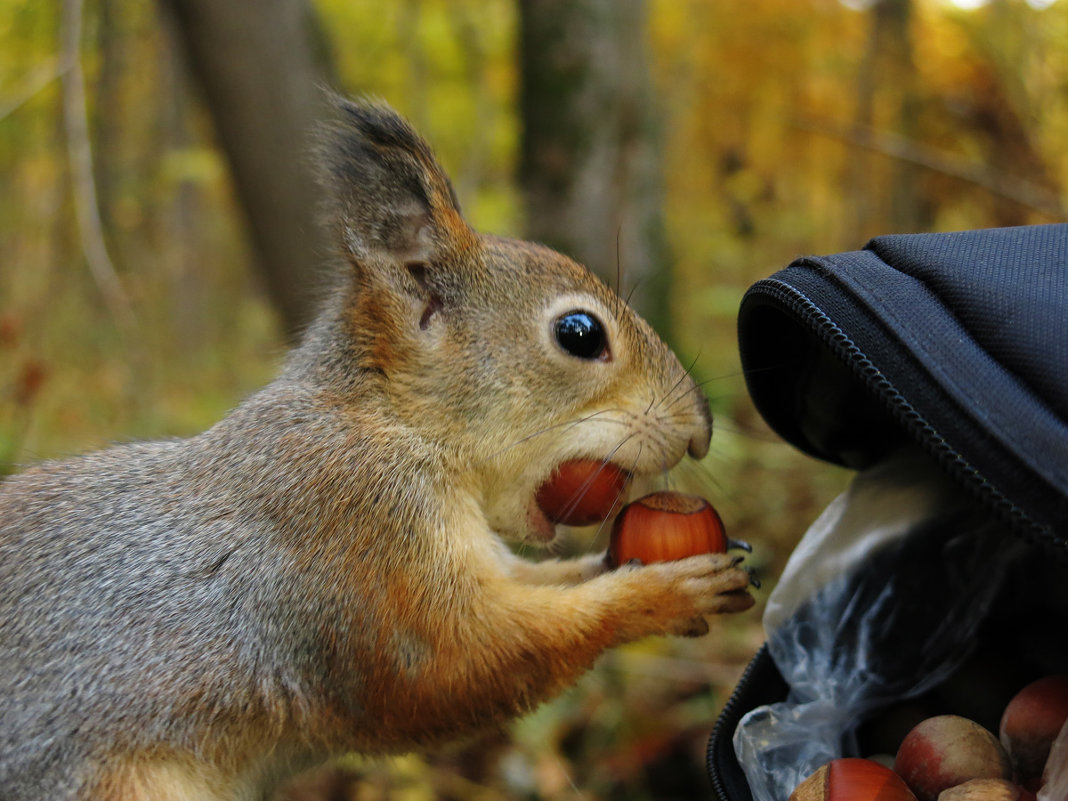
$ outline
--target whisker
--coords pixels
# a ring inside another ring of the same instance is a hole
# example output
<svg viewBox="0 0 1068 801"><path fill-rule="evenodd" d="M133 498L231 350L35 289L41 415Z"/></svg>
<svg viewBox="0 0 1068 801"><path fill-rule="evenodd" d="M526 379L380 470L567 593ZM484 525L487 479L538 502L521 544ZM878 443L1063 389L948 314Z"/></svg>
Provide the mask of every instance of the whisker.
<svg viewBox="0 0 1068 801"><path fill-rule="evenodd" d="M695 381L693 386L688 388L681 394L674 398L671 398L672 393L676 390L682 379L666 392L664 398L661 402L665 409L669 409L684 399L690 394L702 389L715 382L744 376L754 372L760 372L760 370L754 371L737 370L708 377L700 381ZM687 374L691 373L699 355L686 370ZM775 369L773 368L760 368L764 369Z"/></svg>
<svg viewBox="0 0 1068 801"><path fill-rule="evenodd" d="M728 488L720 477L718 473L714 472L708 464L704 462L690 464L689 467L698 477L703 486L709 486L715 489L719 496L724 496L728 493Z"/></svg>
<svg viewBox="0 0 1068 801"><path fill-rule="evenodd" d="M716 421L716 428L720 431L761 442L781 444L783 440L768 429L744 425L732 418L722 417Z"/></svg>
<svg viewBox="0 0 1068 801"><path fill-rule="evenodd" d="M621 301L622 272L621 251L621 226L618 225L616 235L616 277L615 296L616 300L614 301L615 309L615 313L617 321L622 321L622 307L619 305Z"/></svg>
<svg viewBox="0 0 1068 801"><path fill-rule="evenodd" d="M628 469L629 473L633 474L637 464L640 460L644 446L643 442L639 444L638 450ZM591 543L600 540L607 524L608 524L608 519L601 521ZM618 491L616 500L617 502L630 487L625 485ZM631 435L617 446L613 450L613 454L628 440L634 435Z"/></svg>
<svg viewBox="0 0 1068 801"><path fill-rule="evenodd" d="M524 443L557 429L574 427L587 422L599 416L621 411L617 409L604 409L592 413L584 417L574 420L568 420L548 426L540 430L519 439L491 454L476 464L483 464L499 457L508 451ZM609 418L603 421L625 426L625 421Z"/></svg>
<svg viewBox="0 0 1068 801"><path fill-rule="evenodd" d="M695 382L695 385L700 388L703 388L715 382L723 380L728 376L717 376L704 379L704 380ZM738 373L734 375L741 375Z"/></svg>
<svg viewBox="0 0 1068 801"><path fill-rule="evenodd" d="M666 403L671 396L685 381L688 377L692 380L692 371L696 364L700 354L698 354L670 388L665 393L659 405ZM685 391L682 396L693 390L692 388Z"/></svg>
<svg viewBox="0 0 1068 801"><path fill-rule="evenodd" d="M669 409L692 393L703 391L707 386L713 382L721 379L717 377L712 377L699 382L695 382L694 386L689 388L666 405L665 409ZM725 394L716 396L709 396L708 401L719 400L733 396L733 391Z"/></svg>
<svg viewBox="0 0 1068 801"><path fill-rule="evenodd" d="M734 378L743 377L749 374L758 373L770 368L760 368L752 370L747 370L739 369L716 375L704 379L701 383L703 384L715 381L725 380Z"/></svg>
<svg viewBox="0 0 1068 801"><path fill-rule="evenodd" d="M775 364L766 365L759 367L742 369L733 374L745 376L752 375L756 375L768 372L783 370L796 364L797 360L781 361Z"/></svg>
<svg viewBox="0 0 1068 801"><path fill-rule="evenodd" d="M661 407L666 411L670 411L678 404L682 401L689 399L693 395L703 393L703 386L696 384L680 394L669 402L665 401L661 402Z"/></svg>
<svg viewBox="0 0 1068 801"><path fill-rule="evenodd" d="M630 306L631 301L634 294L643 281L643 279L639 278L632 287L628 293L625 302L627 306Z"/></svg>
<svg viewBox="0 0 1068 801"><path fill-rule="evenodd" d="M683 420L687 413L681 409L679 405L685 401L692 400L696 397L708 400L702 391L701 387L695 385L677 396L669 402L661 404L660 409L669 419Z"/></svg>

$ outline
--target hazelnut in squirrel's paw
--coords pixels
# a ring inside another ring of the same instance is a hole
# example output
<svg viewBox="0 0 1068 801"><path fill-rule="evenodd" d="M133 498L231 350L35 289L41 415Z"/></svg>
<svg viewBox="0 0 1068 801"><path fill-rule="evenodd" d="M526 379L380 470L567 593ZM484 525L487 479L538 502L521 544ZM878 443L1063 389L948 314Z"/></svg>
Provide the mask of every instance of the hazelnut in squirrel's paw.
<svg viewBox="0 0 1068 801"><path fill-rule="evenodd" d="M749 607L749 575L730 554L714 553L610 570L602 556L533 562L516 557L503 540L550 543L558 525L604 520L625 505L631 477L659 475L685 457L703 458L712 432L707 402L675 357L647 325L586 268L543 246L477 233L465 222L449 181L423 140L384 104L339 100L320 158L337 266L334 289L277 378L204 433L185 440L132 444L31 468L0 483L0 784L4 801L62 801L262 798L294 772L344 752L397 753L469 734L523 713L575 681L606 648L649 635L699 633L705 616Z"/></svg>
<svg viewBox="0 0 1068 801"><path fill-rule="evenodd" d="M642 576L649 581L657 571L692 596L696 617L671 611L671 605L656 610L674 622L665 624L673 634L699 636L708 632L707 615L743 611L753 606L754 600L748 592L750 585L760 586L753 574L740 566L741 557L727 555L727 549L750 550L748 545L727 538L719 515L707 500L696 496L661 490L645 496L626 505L615 519L605 560L608 567L615 568L647 565Z"/></svg>

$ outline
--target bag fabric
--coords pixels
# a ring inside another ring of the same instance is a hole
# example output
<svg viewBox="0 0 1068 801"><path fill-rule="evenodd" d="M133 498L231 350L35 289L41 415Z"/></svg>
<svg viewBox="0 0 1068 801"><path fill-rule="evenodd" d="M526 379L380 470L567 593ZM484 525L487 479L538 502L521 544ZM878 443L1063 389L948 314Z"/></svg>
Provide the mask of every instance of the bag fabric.
<svg viewBox="0 0 1068 801"><path fill-rule="evenodd" d="M1068 223L935 234L894 235L874 239L861 251L801 259L749 289L739 311L739 345L749 393L767 423L790 443L813 456L859 469L876 462L906 437L917 440L945 471L981 498L1026 536L1068 549Z"/></svg>
<svg viewBox="0 0 1068 801"><path fill-rule="evenodd" d="M1026 540L1068 558L1068 224L930 234L897 235L874 238L862 250L799 260L748 289L739 312L739 347L749 393L763 418L783 439L812 456L861 471L917 442L940 469ZM715 797L723 801L748 801L752 796L730 742L738 722L749 709L784 699L787 687L766 646L754 659L719 718L709 744L708 764Z"/></svg>

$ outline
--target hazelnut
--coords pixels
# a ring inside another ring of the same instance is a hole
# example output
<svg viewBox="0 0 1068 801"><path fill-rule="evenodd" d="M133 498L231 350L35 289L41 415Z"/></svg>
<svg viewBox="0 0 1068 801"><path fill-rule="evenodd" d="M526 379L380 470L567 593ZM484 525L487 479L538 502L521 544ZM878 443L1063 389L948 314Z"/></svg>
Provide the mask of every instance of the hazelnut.
<svg viewBox="0 0 1068 801"><path fill-rule="evenodd" d="M903 780L890 769L872 760L853 758L841 758L824 765L798 785L790 796L788 801L917 801Z"/></svg>
<svg viewBox="0 0 1068 801"><path fill-rule="evenodd" d="M1008 756L996 738L985 728L969 719L954 715L941 715L921 721L908 733L900 745L896 755L894 769L905 781L920 801L935 801L943 790L977 778L1012 779L1012 769Z"/></svg>
<svg viewBox="0 0 1068 801"><path fill-rule="evenodd" d="M1053 743L1068 718L1068 675L1053 675L1035 681L1020 690L1006 706L1000 722L1000 741L1006 750L1021 781L1031 780L1040 778Z"/></svg>
<svg viewBox="0 0 1068 801"><path fill-rule="evenodd" d="M671 561L698 554L727 552L728 542L721 519L709 502L697 496L667 491L660 491L645 496L625 506L614 522L608 553L609 564L614 567L636 559L644 563Z"/></svg>
<svg viewBox="0 0 1068 801"><path fill-rule="evenodd" d="M589 525L607 519L622 498L630 477L629 473L611 463L592 459L577 459L562 463L548 480L537 490L536 503L552 522L575 526Z"/></svg>

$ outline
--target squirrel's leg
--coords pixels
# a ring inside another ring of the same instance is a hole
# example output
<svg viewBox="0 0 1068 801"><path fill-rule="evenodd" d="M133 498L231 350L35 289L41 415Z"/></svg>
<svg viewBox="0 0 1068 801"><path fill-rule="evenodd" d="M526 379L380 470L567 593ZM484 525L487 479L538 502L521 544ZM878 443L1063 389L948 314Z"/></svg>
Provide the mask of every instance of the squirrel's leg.
<svg viewBox="0 0 1068 801"><path fill-rule="evenodd" d="M535 562L520 557L512 553L502 541L501 546L501 560L510 576L520 583L531 585L572 585L584 582L606 571L605 554L588 554L581 557L566 559L553 558Z"/></svg>
<svg viewBox="0 0 1068 801"><path fill-rule="evenodd" d="M751 575L738 565L738 557L726 554L705 554L676 561L646 565L625 565L613 571L604 570L603 556L590 556L573 562L579 568L574 572L590 571L579 583L564 587L533 587L504 582L495 588L493 604L505 614L513 608L513 615L542 615L558 627L566 624L573 626L572 635L579 641L591 631L598 637L609 635L608 647L653 635L672 634L693 634L695 621L712 614L742 611L751 607L754 601L746 591L750 584ZM566 561L549 568L566 568ZM532 627L532 635L537 636L536 627ZM511 625L523 625L514 620Z"/></svg>
<svg viewBox="0 0 1068 801"><path fill-rule="evenodd" d="M422 651L418 663L410 659L381 677L388 686L367 695L384 701L371 712L381 722L378 731L389 732L415 745L445 739L502 722L547 700L577 680L607 648L655 634L696 634L706 630L705 615L745 610L754 603L746 591L750 574L736 566L735 557L713 554L645 566L627 565L572 586L531 586L505 574L481 581L476 596L467 598L461 615L444 615L444 608L426 608L427 618L410 635L434 642L432 649Z"/></svg>

